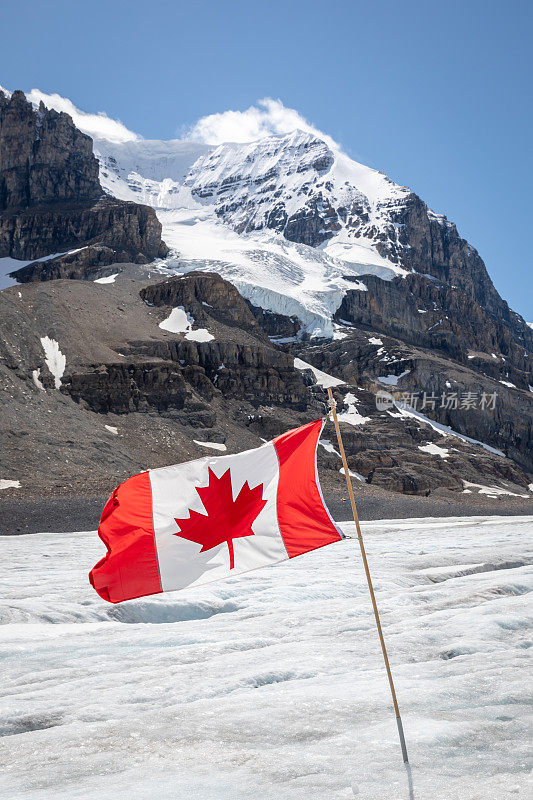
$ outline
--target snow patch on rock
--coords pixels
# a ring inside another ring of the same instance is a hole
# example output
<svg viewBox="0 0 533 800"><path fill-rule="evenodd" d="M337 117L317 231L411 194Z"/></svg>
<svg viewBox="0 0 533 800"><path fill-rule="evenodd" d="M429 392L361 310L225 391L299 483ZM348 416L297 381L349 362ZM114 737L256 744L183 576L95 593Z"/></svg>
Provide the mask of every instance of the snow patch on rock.
<svg viewBox="0 0 533 800"><path fill-rule="evenodd" d="M21 484L19 480L1 479L0 480L0 490L11 488L21 488Z"/></svg>
<svg viewBox="0 0 533 800"><path fill-rule="evenodd" d="M433 455L437 455L444 459L448 458L449 454L449 450L447 448L443 448L433 443L428 443L422 446L418 446L418 449L422 451Z"/></svg>
<svg viewBox="0 0 533 800"><path fill-rule="evenodd" d="M226 445L222 443L201 441L197 440L193 440L194 443L200 446L216 450L222 452L227 450Z"/></svg>
<svg viewBox="0 0 533 800"><path fill-rule="evenodd" d="M47 336L40 338L40 340L45 353L45 362L50 372L54 377L55 388L58 389L61 387L61 379L64 373L66 365L66 358L59 348L58 342L54 339Z"/></svg>
<svg viewBox="0 0 533 800"><path fill-rule="evenodd" d="M366 478L362 475L352 470L348 469L348 471L349 477L353 477L362 482L366 482ZM345 472L344 467L341 467L339 471L342 475L345 475Z"/></svg>
<svg viewBox="0 0 533 800"><path fill-rule="evenodd" d="M463 484L466 490L470 490L477 489L478 493L493 498L504 495L519 497L525 499L529 498L529 494L520 494L501 487L487 486L463 480Z"/></svg>
<svg viewBox="0 0 533 800"><path fill-rule="evenodd" d="M34 383L37 388L45 392L45 388L40 379L40 368L38 368L32 371L32 379Z"/></svg>
<svg viewBox="0 0 533 800"><path fill-rule="evenodd" d="M427 417L420 412L406 405L395 403L396 411L387 411L392 416L398 418L416 418L421 422L427 424L443 436L453 436L470 444L479 445L492 454L506 458L505 453L499 449L455 431L450 427L437 422Z"/></svg>
<svg viewBox="0 0 533 800"><path fill-rule="evenodd" d="M294 358L294 367L299 370L311 370L315 377L317 384L324 388L334 387L344 384L344 381L326 373L299 358Z"/></svg>
<svg viewBox="0 0 533 800"><path fill-rule="evenodd" d="M214 339L214 336L205 329L191 329L194 323L194 319L181 305L172 309L170 315L166 319L159 323L159 327L173 333L184 333L186 339L201 342L206 342Z"/></svg>
<svg viewBox="0 0 533 800"><path fill-rule="evenodd" d="M407 369L399 375L390 374L386 376L379 376L377 379L379 382L385 385L396 386L401 378L405 376L411 372L411 370ZM383 361L384 359L380 359Z"/></svg>
<svg viewBox="0 0 533 800"><path fill-rule="evenodd" d="M358 426L370 421L371 417L365 417L358 412L356 404L357 404L357 399L353 393L347 393L344 398L344 403L348 406L348 410L338 413L338 419L340 422L344 422L351 425Z"/></svg>

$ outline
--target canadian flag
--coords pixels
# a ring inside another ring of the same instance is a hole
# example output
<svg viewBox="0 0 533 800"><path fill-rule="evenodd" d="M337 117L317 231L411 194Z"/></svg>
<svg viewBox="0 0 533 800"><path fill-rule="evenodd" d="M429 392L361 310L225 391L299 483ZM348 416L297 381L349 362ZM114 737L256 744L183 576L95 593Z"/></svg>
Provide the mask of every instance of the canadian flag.
<svg viewBox="0 0 533 800"><path fill-rule="evenodd" d="M324 504L317 473L316 451L324 420L317 420L279 436L258 448L233 455L205 458L164 468L150 470L128 479L115 490L103 510L98 533L108 549L107 555L95 565L89 576L90 582L101 597L113 603L142 596L204 584L291 558L342 539L343 535Z"/></svg>

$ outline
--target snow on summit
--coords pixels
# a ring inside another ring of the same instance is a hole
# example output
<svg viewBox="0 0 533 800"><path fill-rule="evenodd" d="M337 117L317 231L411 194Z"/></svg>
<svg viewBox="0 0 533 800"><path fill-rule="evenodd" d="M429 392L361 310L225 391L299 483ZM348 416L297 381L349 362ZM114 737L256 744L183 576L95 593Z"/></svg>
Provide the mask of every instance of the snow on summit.
<svg viewBox="0 0 533 800"><path fill-rule="evenodd" d="M374 170L358 165L308 132L298 130L285 135L272 135L253 143L226 143L215 147L189 142L131 142L109 146L99 141L94 144L101 162L101 180L106 189L122 199L134 199L154 206L163 225L163 237L173 252L163 265L170 273L199 269L214 270L232 282L247 299L265 309L298 317L311 335L333 336L332 317L347 288L366 290L364 283L349 282L363 274L376 274L386 279L405 274L405 269L378 252L369 233L387 222L383 209L407 193ZM356 229L347 211L344 220L331 210L339 207L347 209L354 205L366 209L367 231ZM366 193L357 188L358 181Z"/></svg>

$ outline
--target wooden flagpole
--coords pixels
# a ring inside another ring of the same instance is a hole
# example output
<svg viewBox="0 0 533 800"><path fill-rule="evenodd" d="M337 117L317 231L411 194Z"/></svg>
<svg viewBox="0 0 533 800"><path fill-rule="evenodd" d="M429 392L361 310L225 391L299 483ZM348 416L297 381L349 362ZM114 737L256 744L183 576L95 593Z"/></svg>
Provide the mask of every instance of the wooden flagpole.
<svg viewBox="0 0 533 800"><path fill-rule="evenodd" d="M403 728L392 675L382 629L377 605L362 535L346 458L336 411L336 403L333 397L332 389L328 387L329 404L333 418L340 452L344 469L345 476L362 558L378 632L392 697L400 741L402 751L403 761L408 764L408 757Z"/></svg>

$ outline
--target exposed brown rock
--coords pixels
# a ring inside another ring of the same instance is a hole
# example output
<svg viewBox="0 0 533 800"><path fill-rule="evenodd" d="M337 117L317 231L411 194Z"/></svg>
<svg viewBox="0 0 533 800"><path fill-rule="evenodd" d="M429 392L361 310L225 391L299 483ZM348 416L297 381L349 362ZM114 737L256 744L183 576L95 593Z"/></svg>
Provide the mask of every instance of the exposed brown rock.
<svg viewBox="0 0 533 800"><path fill-rule="evenodd" d="M369 291L348 290L336 314L337 318L400 338L406 342L441 351L464 363L473 350L489 354L493 352L503 355L512 366L523 373L520 382L526 388L532 368L533 333L519 316L515 314L512 326L504 319L495 318L459 287L433 280L423 275L415 273L388 282L375 276L365 276L364 281Z"/></svg>
<svg viewBox="0 0 533 800"><path fill-rule="evenodd" d="M210 453L194 442L226 442L229 453L245 449L324 414L326 394L309 371L294 370L292 354L271 345L246 303L237 297L233 288L217 276L193 274L161 283L161 290L129 275L146 275L145 269L132 267L106 287L86 281L63 280L26 284L0 292L0 414L3 433L0 465L8 477L14 474L27 487L110 486L141 469L182 461ZM463 479L486 485L527 486L532 479L510 459L497 456L455 438L444 438L418 420L397 419L376 410L372 384L365 389L350 385L334 389L341 411L348 391L356 397L358 413L368 418L361 426L341 423L350 468L366 477L364 486L421 496L445 491L462 501ZM202 323L216 337L208 342L196 342L158 327L176 302L190 313L206 313ZM56 340L67 360L59 391L46 365L40 338L46 335ZM342 493L339 456L319 447L319 465L324 483L338 481ZM299 352L308 362L318 362L322 344L310 344ZM431 441L449 451L447 459L418 449ZM350 367L342 358L343 350L332 349L338 363L329 371L337 373ZM151 305L141 299L139 289L146 296L170 305ZM332 343L349 351L347 338ZM332 428L324 434L335 444ZM361 332L360 353L365 354L364 345ZM387 350L392 350L391 340L386 340ZM369 351L378 349L365 341Z"/></svg>
<svg viewBox="0 0 533 800"><path fill-rule="evenodd" d="M25 208L40 204L59 201L95 199L103 193L99 180L99 166L92 150L92 139L77 129L68 114L47 109L42 103L37 111L27 100L22 91L15 91L9 99L0 91L0 211Z"/></svg>
<svg viewBox="0 0 533 800"><path fill-rule="evenodd" d="M142 299L151 305L172 307L181 306L186 307L196 321L201 322L210 317L227 325L234 326L250 331L259 336L265 338L262 330L248 304L233 285L214 272L190 272L185 275L174 277L142 289L140 293Z"/></svg>
<svg viewBox="0 0 533 800"><path fill-rule="evenodd" d="M93 268L116 262L148 262L169 252L161 239L161 226L153 208L105 196L99 182L97 161L92 151L92 140L75 127L70 116L41 106L36 110L18 90L9 99L0 91L0 256L29 260L90 245L83 254L69 254L46 264L30 265L16 275L19 280L44 280L60 277L81 277Z"/></svg>

